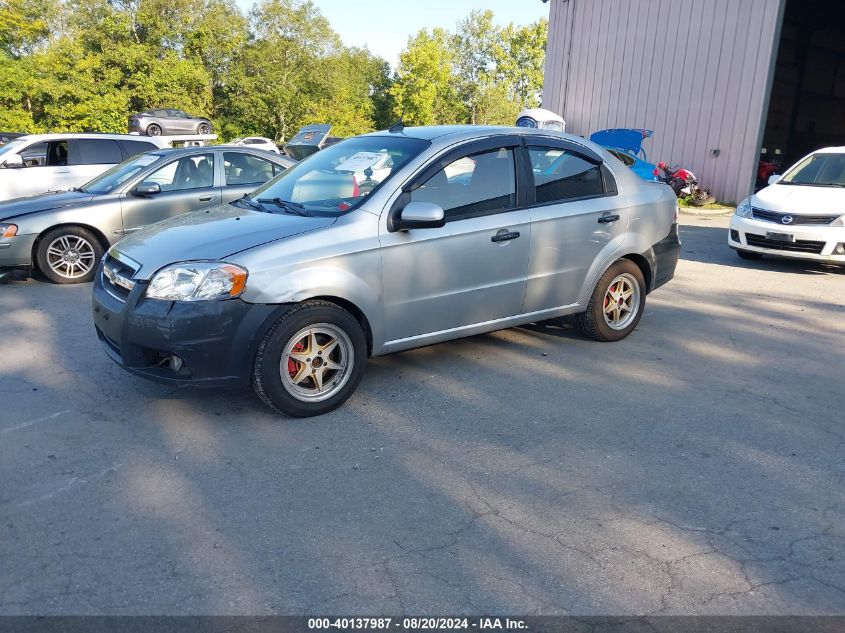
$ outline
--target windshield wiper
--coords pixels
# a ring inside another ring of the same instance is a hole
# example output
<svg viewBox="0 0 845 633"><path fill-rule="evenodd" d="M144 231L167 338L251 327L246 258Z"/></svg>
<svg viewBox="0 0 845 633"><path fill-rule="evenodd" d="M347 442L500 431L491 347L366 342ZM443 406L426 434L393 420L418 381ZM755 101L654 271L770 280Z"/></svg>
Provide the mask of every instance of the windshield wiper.
<svg viewBox="0 0 845 633"><path fill-rule="evenodd" d="M246 203L249 207L263 212L267 211L262 205L252 199L248 194L244 194L242 197L232 202L234 203L238 203L242 202Z"/></svg>
<svg viewBox="0 0 845 633"><path fill-rule="evenodd" d="M304 217L309 217L304 206L298 203L284 200L278 197L270 199L258 199L258 203L272 203L290 213Z"/></svg>

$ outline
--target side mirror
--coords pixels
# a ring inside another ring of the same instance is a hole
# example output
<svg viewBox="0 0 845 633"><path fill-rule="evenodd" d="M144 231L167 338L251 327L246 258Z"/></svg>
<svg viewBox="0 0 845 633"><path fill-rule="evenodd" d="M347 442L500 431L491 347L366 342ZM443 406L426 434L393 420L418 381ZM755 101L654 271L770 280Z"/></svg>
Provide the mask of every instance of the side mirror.
<svg viewBox="0 0 845 633"><path fill-rule="evenodd" d="M135 187L132 193L137 196L146 196L153 195L161 193L161 189L159 183L149 182L142 182Z"/></svg>
<svg viewBox="0 0 845 633"><path fill-rule="evenodd" d="M439 228L445 226L445 214L443 208L436 204L429 202L416 201L418 202L409 202L401 211L399 217L394 223L395 230L401 231L411 229L434 228Z"/></svg>
<svg viewBox="0 0 845 633"><path fill-rule="evenodd" d="M774 174L769 177L768 181L768 185L772 185L777 183L780 179L782 175L776 174Z"/></svg>
<svg viewBox="0 0 845 633"><path fill-rule="evenodd" d="M23 158L20 155L12 153L5 157L2 163L3 166L7 168L21 168L25 166Z"/></svg>

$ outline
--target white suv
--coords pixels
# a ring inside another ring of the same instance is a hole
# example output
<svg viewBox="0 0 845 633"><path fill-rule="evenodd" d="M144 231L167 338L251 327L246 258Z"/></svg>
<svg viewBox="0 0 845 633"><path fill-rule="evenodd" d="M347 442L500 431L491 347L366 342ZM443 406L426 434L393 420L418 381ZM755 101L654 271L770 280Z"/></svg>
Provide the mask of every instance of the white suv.
<svg viewBox="0 0 845 633"><path fill-rule="evenodd" d="M165 142L157 139L142 138L136 135L102 134L42 134L19 137L0 147L0 201L33 195L51 191L65 190L80 186L106 170L133 155L167 146Z"/></svg>
<svg viewBox="0 0 845 633"><path fill-rule="evenodd" d="M784 176L772 176L769 186L740 203L730 223L728 243L743 259L759 259L764 255L840 263L845 263L845 147L820 149L808 155L788 170Z"/></svg>

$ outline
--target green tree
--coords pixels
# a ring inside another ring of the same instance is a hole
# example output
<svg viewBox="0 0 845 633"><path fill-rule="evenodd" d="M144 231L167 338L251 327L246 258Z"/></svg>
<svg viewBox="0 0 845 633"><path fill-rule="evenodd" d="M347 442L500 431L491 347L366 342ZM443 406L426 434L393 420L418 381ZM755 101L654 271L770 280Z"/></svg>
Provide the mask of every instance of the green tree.
<svg viewBox="0 0 845 633"><path fill-rule="evenodd" d="M545 51L547 39L548 21L544 18L530 24L518 28L511 24L502 31L500 40L493 52L498 79L507 86L510 97L521 107L536 107L540 105L544 77Z"/></svg>
<svg viewBox="0 0 845 633"><path fill-rule="evenodd" d="M394 100L394 115L401 117L406 125L426 125L458 122L464 119L464 114L458 99L452 68L454 55L449 34L441 28L436 28L431 32L423 29L410 39L407 47L400 55L400 61L390 93Z"/></svg>

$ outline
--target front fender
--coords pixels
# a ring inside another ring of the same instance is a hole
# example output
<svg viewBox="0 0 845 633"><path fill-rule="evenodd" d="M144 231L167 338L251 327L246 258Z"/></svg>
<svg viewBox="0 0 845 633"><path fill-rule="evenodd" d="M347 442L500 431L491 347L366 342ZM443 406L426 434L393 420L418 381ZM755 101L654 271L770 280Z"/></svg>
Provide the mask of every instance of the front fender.
<svg viewBox="0 0 845 633"><path fill-rule="evenodd" d="M293 267L285 272L271 271L251 271L246 291L242 299L250 303L263 304L292 304L315 298L338 299L352 304L361 312L368 323L373 337L373 354L377 355L382 352L386 334L381 299L380 257L377 251L368 254L358 253L355 267L340 266L332 262L316 262L300 267ZM353 270L373 271L365 275L356 274Z"/></svg>

